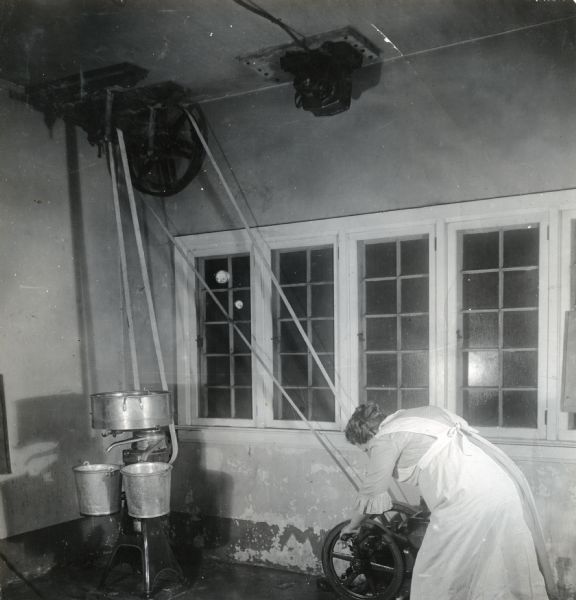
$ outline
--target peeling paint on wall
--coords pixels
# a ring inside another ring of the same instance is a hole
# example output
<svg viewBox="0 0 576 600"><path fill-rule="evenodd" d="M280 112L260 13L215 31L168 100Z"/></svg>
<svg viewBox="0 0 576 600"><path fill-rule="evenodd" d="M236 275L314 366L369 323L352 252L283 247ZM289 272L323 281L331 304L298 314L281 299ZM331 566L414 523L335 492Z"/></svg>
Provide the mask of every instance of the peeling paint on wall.
<svg viewBox="0 0 576 600"><path fill-rule="evenodd" d="M292 569L309 573L321 573L320 556L323 537L333 526L345 519L356 493L320 448L287 448L281 445L250 444L250 452L241 444L228 444L215 447L209 444L183 443L177 469L185 468L185 477L178 480L179 492L174 500L179 509L184 508L191 519L198 519L188 533L191 543L199 534L206 551L224 559ZM526 460L518 462L535 493L538 509L542 517L548 550L565 598L572 597L576 586L576 565L572 532L576 530L576 465L557 462L534 462ZM351 455L357 466L362 459ZM204 465L209 465L214 471L204 471Z"/></svg>
<svg viewBox="0 0 576 600"><path fill-rule="evenodd" d="M294 536L290 536L286 543L282 545L279 540L275 540L273 545L268 549L236 548L233 555L234 559L243 562L255 562L296 569L300 571L317 572L311 565L317 564L317 559L309 539L300 544Z"/></svg>

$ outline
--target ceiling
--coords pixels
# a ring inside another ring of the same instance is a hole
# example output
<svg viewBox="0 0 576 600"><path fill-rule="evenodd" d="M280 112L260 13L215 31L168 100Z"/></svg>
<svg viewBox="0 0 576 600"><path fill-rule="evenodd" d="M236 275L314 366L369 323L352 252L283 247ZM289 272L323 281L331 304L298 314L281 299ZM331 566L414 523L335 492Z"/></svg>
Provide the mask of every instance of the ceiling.
<svg viewBox="0 0 576 600"><path fill-rule="evenodd" d="M55 80L72 74L126 62L135 64L149 71L145 84L172 80L190 89L194 98L200 101L246 93L278 84L249 67L239 57L258 54L268 49L286 45L298 48L282 28L230 0L0 0L0 81L27 84ZM528 0L258 0L258 5L306 38L346 27L352 27L376 49L380 63L438 51L446 47L469 43L488 36L510 35L519 29L544 26L551 21L576 18L576 3L569 0L544 1Z"/></svg>

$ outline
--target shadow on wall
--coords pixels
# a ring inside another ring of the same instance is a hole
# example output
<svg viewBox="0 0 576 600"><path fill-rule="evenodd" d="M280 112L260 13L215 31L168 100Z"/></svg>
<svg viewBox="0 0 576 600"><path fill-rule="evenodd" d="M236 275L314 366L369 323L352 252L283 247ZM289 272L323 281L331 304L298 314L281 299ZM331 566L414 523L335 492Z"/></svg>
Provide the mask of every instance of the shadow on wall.
<svg viewBox="0 0 576 600"><path fill-rule="evenodd" d="M178 547L187 548L191 550L212 549L227 545L230 541L230 528L231 520L227 518L230 514L233 494L233 477L223 472L203 468L202 448L195 445L182 445L179 456L175 463L172 479L172 513L171 517L172 535L175 543Z"/></svg>
<svg viewBox="0 0 576 600"><path fill-rule="evenodd" d="M105 462L99 442L90 426L89 399L78 394L68 394L21 399L15 403L15 438L17 442L12 451L13 476L8 476L0 485L6 537L42 528L79 517L73 467L85 461L94 462Z"/></svg>

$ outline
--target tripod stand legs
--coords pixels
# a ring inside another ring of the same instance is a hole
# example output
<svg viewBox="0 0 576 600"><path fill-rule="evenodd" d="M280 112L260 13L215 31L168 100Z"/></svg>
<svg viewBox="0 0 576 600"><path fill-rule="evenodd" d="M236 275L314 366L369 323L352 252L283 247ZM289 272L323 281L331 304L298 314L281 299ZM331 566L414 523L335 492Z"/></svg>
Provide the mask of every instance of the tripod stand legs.
<svg viewBox="0 0 576 600"><path fill-rule="evenodd" d="M160 577L169 579L175 583L184 584L185 580L182 570L175 557L171 548L160 517L156 518L134 520L125 515L122 521L122 527L117 542L101 579L99 587L103 588L110 573L117 564L126 563L142 573L145 597L149 599ZM136 522L141 525L135 527Z"/></svg>

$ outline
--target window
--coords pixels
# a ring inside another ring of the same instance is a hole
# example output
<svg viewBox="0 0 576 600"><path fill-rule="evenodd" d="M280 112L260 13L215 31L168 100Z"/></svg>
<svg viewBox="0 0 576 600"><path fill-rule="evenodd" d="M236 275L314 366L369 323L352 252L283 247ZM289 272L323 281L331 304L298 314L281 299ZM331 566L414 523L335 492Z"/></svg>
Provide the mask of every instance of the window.
<svg viewBox="0 0 576 600"><path fill-rule="evenodd" d="M282 290L293 309L302 328L317 354L330 380L334 380L334 268L332 247L324 247L295 250L284 250L275 252L275 269ZM274 351L276 376L298 408L309 420L335 422L335 400L329 385L279 293L274 293L274 307L275 347ZM274 406L274 419L285 420L299 420L298 416L286 398L276 388Z"/></svg>
<svg viewBox="0 0 576 600"><path fill-rule="evenodd" d="M538 364L539 228L532 224L519 228L502 228L491 231L461 233L460 256L461 261L459 317L460 363L460 384L463 415L472 425L513 428L518 427L537 428L538 404L537 398Z"/></svg>
<svg viewBox="0 0 576 600"><path fill-rule="evenodd" d="M576 199L566 192L467 203L259 228L262 246L255 252L242 230L182 237L195 265L227 312L224 316L182 260L178 261L178 408L180 424L233 426L264 430L307 429L275 383L279 382L302 413L324 430L341 431L346 417L359 402L375 401L388 411L428 404L439 405L459 413L490 439L520 446L528 440L544 445L576 442L576 417L561 410L560 397L564 312L576 304ZM281 297L285 294L297 318L298 328ZM317 356L332 382L327 382L313 355ZM302 329L314 348L312 353L298 329ZM251 351L235 327L251 341ZM275 290L275 278L283 294Z"/></svg>
<svg viewBox="0 0 576 600"><path fill-rule="evenodd" d="M569 231L570 246L569 253L570 258L569 263L569 279L570 283L569 290L569 305L568 310L572 311L576 310L576 219L570 220ZM568 413L568 429L572 432L576 432L576 413Z"/></svg>
<svg viewBox="0 0 576 600"><path fill-rule="evenodd" d="M211 290L199 289L200 318L199 323L200 335L198 339L201 352L201 392L199 410L199 416L209 418L252 419L252 384L251 351L245 340L250 341L251 335L250 262L249 254L202 259L200 263L200 272Z"/></svg>
<svg viewBox="0 0 576 600"><path fill-rule="evenodd" d="M429 404L428 386L429 308L429 270L428 237L413 239L361 243L361 323L360 327L361 355L361 401L378 403L387 414L403 408L409 408Z"/></svg>

